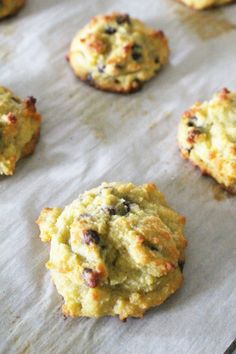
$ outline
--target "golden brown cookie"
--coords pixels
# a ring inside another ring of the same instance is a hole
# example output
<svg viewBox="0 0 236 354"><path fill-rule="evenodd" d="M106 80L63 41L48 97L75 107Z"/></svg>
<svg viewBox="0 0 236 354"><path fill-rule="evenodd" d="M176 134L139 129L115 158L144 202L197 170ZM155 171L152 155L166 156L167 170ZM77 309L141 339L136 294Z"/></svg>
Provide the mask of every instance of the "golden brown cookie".
<svg viewBox="0 0 236 354"><path fill-rule="evenodd" d="M70 316L82 316L95 317L119 315L120 319L124 319L130 316L135 317L141 317L149 308L160 305L164 301L182 285L183 279L184 252L187 242L183 234L183 227L186 219L172 210L167 204L164 197L158 190L154 184L147 184L139 186L129 183L103 183L102 185L81 195L69 205L64 208L49 208L43 209L37 222L39 226L42 241L51 243L50 256L47 267L51 272L52 278L60 295L64 297L63 314Z"/></svg>
<svg viewBox="0 0 236 354"><path fill-rule="evenodd" d="M8 89L0 87L0 174L9 175L14 174L16 162L21 158L33 153L39 136L40 130L41 117L36 110L36 99L32 97L29 97L23 101L17 97Z"/></svg>
<svg viewBox="0 0 236 354"><path fill-rule="evenodd" d="M0 0L0 19L6 17L16 14L24 5L26 1L24 0Z"/></svg>
<svg viewBox="0 0 236 354"><path fill-rule="evenodd" d="M236 193L236 93L231 92L226 89L222 89L219 93L215 94L212 100L201 103L197 103L184 113L181 119L179 130L178 139L179 145L183 158L188 159L195 165L199 167L202 172L211 176L226 189L232 193Z"/></svg>
<svg viewBox="0 0 236 354"><path fill-rule="evenodd" d="M69 54L68 59L76 75L82 80L97 88L102 90L120 93L128 93L136 91L140 89L144 82L152 78L168 60L169 52L167 40L163 32L146 27L141 21L131 18L128 14L115 13L111 13L113 14L94 17L75 37L72 42Z"/></svg>
<svg viewBox="0 0 236 354"><path fill-rule="evenodd" d="M199 10L207 9L213 7L215 7L228 4L235 2L235 0L178 0L180 1L186 5L194 9Z"/></svg>

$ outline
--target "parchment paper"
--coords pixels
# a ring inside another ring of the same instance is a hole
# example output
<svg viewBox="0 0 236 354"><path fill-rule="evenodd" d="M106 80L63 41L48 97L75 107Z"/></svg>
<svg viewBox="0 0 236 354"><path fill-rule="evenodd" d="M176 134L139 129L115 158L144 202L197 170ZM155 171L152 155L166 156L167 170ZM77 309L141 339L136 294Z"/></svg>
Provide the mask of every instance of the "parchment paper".
<svg viewBox="0 0 236 354"><path fill-rule="evenodd" d="M44 117L41 138L34 155L19 162L14 177L0 177L0 349L0 353L111 354L222 354L236 336L236 222L235 215L236 199L220 191L212 179L201 177L199 171L180 158L176 142L177 127L181 113L196 101L210 98L215 91L225 86L236 91L236 5L198 14L171 0L120 1L98 0L28 0L28 4L19 15L0 24L0 84L10 88L20 96L34 95L38 100L38 108ZM38 229L34 222L43 207L64 206L76 198L82 191L98 185L103 181L131 181L135 183L155 182L166 196L169 204L187 218L186 233L189 243L186 260L184 287L162 306L151 311L141 320L130 319L124 324L116 318L90 319L64 319L60 312L62 301L51 282L49 273L44 267L50 249L38 239ZM157 77L145 86L141 92L132 95L122 96L97 91L78 81L73 75L64 58L73 35L94 15L114 10L126 12L141 19L151 26L162 29L169 38L171 51L170 62Z"/></svg>

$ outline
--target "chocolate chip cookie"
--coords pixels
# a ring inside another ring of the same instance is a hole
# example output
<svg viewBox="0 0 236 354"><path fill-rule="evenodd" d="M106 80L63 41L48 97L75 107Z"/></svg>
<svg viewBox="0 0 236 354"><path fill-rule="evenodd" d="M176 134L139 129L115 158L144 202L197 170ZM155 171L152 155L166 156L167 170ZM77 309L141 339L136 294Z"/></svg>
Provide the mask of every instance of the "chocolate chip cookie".
<svg viewBox="0 0 236 354"><path fill-rule="evenodd" d="M50 257L46 267L50 269L52 278L60 295L64 297L63 314L70 316L86 316L90 317L113 316L117 315L123 320L130 316L135 317L142 317L146 310L152 307L160 305L182 285L183 279L184 252L187 242L183 234L183 229L185 218L172 210L166 202L164 197L152 183L139 186L129 183L103 183L102 185L81 195L69 205L64 208L49 208L43 209L37 222L39 226L41 239L45 242L50 242Z"/></svg>
<svg viewBox="0 0 236 354"><path fill-rule="evenodd" d="M211 176L226 189L232 193L236 193L236 93L230 91L226 89L222 89L219 93L215 94L213 98L208 102L198 103L194 105L186 112L182 116L179 129L178 140L181 153L184 159L189 159L195 165L199 167L203 174L207 174Z"/></svg>
<svg viewBox="0 0 236 354"><path fill-rule="evenodd" d="M36 109L36 99L33 97L29 97L22 101L21 99L17 97L8 89L0 87L0 175L12 175L15 170L16 162L20 159L33 153L39 136L40 130L41 117Z"/></svg>
<svg viewBox="0 0 236 354"><path fill-rule="evenodd" d="M131 18L128 14L115 13L111 13L113 14L94 17L75 37L72 42L68 57L68 59L75 73L80 79L97 88L102 90L120 93L128 93L136 91L142 87L143 83L152 78L168 60L169 52L167 40L163 32L159 30L152 29L144 25L141 21Z"/></svg>

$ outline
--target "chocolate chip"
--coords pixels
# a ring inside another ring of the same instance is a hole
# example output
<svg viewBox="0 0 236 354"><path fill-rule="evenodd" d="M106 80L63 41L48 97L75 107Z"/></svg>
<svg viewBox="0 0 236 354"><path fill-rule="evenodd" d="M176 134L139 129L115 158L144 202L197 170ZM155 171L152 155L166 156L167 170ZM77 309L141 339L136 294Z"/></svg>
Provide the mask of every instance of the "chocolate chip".
<svg viewBox="0 0 236 354"><path fill-rule="evenodd" d="M113 208L109 207L108 209L107 207L107 210L110 216L117 214L116 213L116 212L115 208Z"/></svg>
<svg viewBox="0 0 236 354"><path fill-rule="evenodd" d="M99 65L97 66L99 73L104 73L105 71L106 66L103 64L104 65Z"/></svg>
<svg viewBox="0 0 236 354"><path fill-rule="evenodd" d="M111 207L104 206L106 207L102 207L102 209L105 213L110 215L111 216L116 214L116 212L115 208Z"/></svg>
<svg viewBox="0 0 236 354"><path fill-rule="evenodd" d="M116 18L116 22L121 25L122 24L126 23L130 24L130 16L127 14L120 14L122 15L118 15Z"/></svg>
<svg viewBox="0 0 236 354"><path fill-rule="evenodd" d="M37 101L36 98L35 98L32 96L28 96L26 99L27 102L31 105L35 105Z"/></svg>
<svg viewBox="0 0 236 354"><path fill-rule="evenodd" d="M121 216L125 216L126 214L130 212L130 203L128 201L124 201L122 204L118 205L116 209L116 213Z"/></svg>
<svg viewBox="0 0 236 354"><path fill-rule="evenodd" d="M193 147L190 148L185 150L188 152L189 156L191 152L193 148Z"/></svg>
<svg viewBox="0 0 236 354"><path fill-rule="evenodd" d="M154 61L156 64L160 63L159 57L156 57Z"/></svg>
<svg viewBox="0 0 236 354"><path fill-rule="evenodd" d="M117 29L113 27L109 26L105 28L105 33L109 35L111 35L117 32Z"/></svg>
<svg viewBox="0 0 236 354"><path fill-rule="evenodd" d="M152 245L149 246L149 247L152 251L156 251L159 252L158 248Z"/></svg>
<svg viewBox="0 0 236 354"><path fill-rule="evenodd" d="M151 250L154 251L159 252L159 250L157 246L152 244L153 243L148 242L150 241L145 240L142 244L143 244L143 246L147 247Z"/></svg>
<svg viewBox="0 0 236 354"><path fill-rule="evenodd" d="M141 60L142 54L141 52L142 48L139 44L134 44L132 47L132 58L136 61L138 61L140 58Z"/></svg>
<svg viewBox="0 0 236 354"><path fill-rule="evenodd" d="M84 231L83 232L83 239L84 243L88 245L93 244L99 244L100 240L100 238L98 232L94 230L86 230Z"/></svg>
<svg viewBox="0 0 236 354"><path fill-rule="evenodd" d="M188 127L194 127L196 125L191 121L190 120L187 124Z"/></svg>
<svg viewBox="0 0 236 354"><path fill-rule="evenodd" d="M188 122L187 125L187 126L191 127L195 127L196 126L195 123L197 121L197 117L195 116L191 116L193 117L190 117Z"/></svg>
<svg viewBox="0 0 236 354"><path fill-rule="evenodd" d="M123 204L123 205L125 208L127 214L130 210L130 203L127 201L126 200Z"/></svg>
<svg viewBox="0 0 236 354"><path fill-rule="evenodd" d="M86 79L88 82L92 82L93 80L92 74L90 73L88 73Z"/></svg>
<svg viewBox="0 0 236 354"><path fill-rule="evenodd" d="M24 101L25 104L27 108L33 111L36 111L36 107L35 106L37 101L36 98L35 98L32 96L28 96Z"/></svg>
<svg viewBox="0 0 236 354"><path fill-rule="evenodd" d="M136 61L137 61L143 56L139 53L134 52L133 54L132 52L132 58Z"/></svg>
<svg viewBox="0 0 236 354"><path fill-rule="evenodd" d="M84 268L82 275L86 285L91 288L95 288L98 285L99 277L98 273L94 271L90 268Z"/></svg>
<svg viewBox="0 0 236 354"><path fill-rule="evenodd" d="M184 261L179 261L178 264L179 267L181 272L183 272L183 270L185 263Z"/></svg>

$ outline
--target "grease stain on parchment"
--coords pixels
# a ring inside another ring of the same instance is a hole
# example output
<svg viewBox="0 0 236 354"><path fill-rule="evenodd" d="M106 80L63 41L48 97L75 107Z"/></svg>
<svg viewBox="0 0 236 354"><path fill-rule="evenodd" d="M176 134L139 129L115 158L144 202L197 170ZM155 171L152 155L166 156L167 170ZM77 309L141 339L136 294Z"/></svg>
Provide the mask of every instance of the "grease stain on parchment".
<svg viewBox="0 0 236 354"><path fill-rule="evenodd" d="M7 61L9 58L11 54L11 52L8 46L3 44L1 44L0 47L0 60Z"/></svg>
<svg viewBox="0 0 236 354"><path fill-rule="evenodd" d="M202 11L197 12L186 8L177 8L176 13L180 19L182 23L186 24L190 29L195 31L200 38L205 41L206 40L214 38L231 31L236 30L236 23L231 22L225 18L222 11L218 9L211 10L202 12Z"/></svg>
<svg viewBox="0 0 236 354"><path fill-rule="evenodd" d="M212 183L211 190L212 188L213 198L217 201L222 201L232 197L232 195L221 187L219 184L215 183L213 185Z"/></svg>
<svg viewBox="0 0 236 354"><path fill-rule="evenodd" d="M1 31L2 34L6 36L10 36L14 35L16 31L16 27L13 25L8 25L4 27Z"/></svg>
<svg viewBox="0 0 236 354"><path fill-rule="evenodd" d="M154 121L148 126L148 130L155 130L159 124L159 121ZM164 114L163 112L162 118L166 121L167 121L172 117L172 113L170 112L165 112Z"/></svg>
<svg viewBox="0 0 236 354"><path fill-rule="evenodd" d="M92 117L88 116L84 118L84 123L89 127L93 134L96 138L98 140L103 143L108 143L108 139L105 133L105 132L103 124L99 124L101 123L97 121Z"/></svg>
<svg viewBox="0 0 236 354"><path fill-rule="evenodd" d="M11 52L10 48L7 44L1 43L0 44L0 60L7 61L8 61L11 54ZM16 27L13 25L9 25L3 28L0 28L0 31L1 35L8 37L14 35L16 31Z"/></svg>
<svg viewBox="0 0 236 354"><path fill-rule="evenodd" d="M24 347L21 349L20 348L19 354L29 354L30 352L30 347L31 347L30 343L26 343Z"/></svg>
<svg viewBox="0 0 236 354"><path fill-rule="evenodd" d="M109 96L109 101L106 100L98 101L91 107L87 110L87 114L83 116L82 120L85 125L87 125L92 132L95 137L101 142L105 144L109 143L112 137L119 135L122 129L124 130L126 123L137 120L140 122L140 119L146 119L148 115L148 110L144 108L143 101L132 96L123 97L118 95L117 96ZM116 122L113 120L116 119Z"/></svg>
<svg viewBox="0 0 236 354"><path fill-rule="evenodd" d="M149 125L148 130L155 130L158 125L158 122L155 121L153 122Z"/></svg>
<svg viewBox="0 0 236 354"><path fill-rule="evenodd" d="M134 101L130 102L127 104L123 104L123 102L114 102L113 108L114 112L115 112L119 113L120 117L123 123L124 122L131 119L136 119L139 115L140 117L140 113L143 114L143 108L141 100L135 99Z"/></svg>
<svg viewBox="0 0 236 354"><path fill-rule="evenodd" d="M106 122L103 115L101 113L105 111L105 107L104 105L100 105L97 109L99 111L99 115L97 114L96 113L96 109L88 114L84 116L83 120L84 124L86 124L92 132L93 134L96 138L98 140L102 143L108 143L108 139L106 133Z"/></svg>

